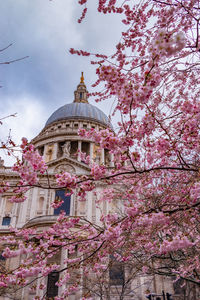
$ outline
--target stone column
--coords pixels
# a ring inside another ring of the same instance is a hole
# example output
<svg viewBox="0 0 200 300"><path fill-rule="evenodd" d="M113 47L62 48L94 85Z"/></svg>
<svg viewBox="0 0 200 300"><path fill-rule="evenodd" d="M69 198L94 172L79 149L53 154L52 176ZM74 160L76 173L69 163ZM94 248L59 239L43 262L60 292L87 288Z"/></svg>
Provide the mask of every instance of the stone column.
<svg viewBox="0 0 200 300"><path fill-rule="evenodd" d="M13 206L10 213L11 219L11 225L14 227L16 227L16 223L17 217L16 219L17 213L17 203L13 203Z"/></svg>
<svg viewBox="0 0 200 300"><path fill-rule="evenodd" d="M62 270L65 266L66 267L65 259L66 260L68 256L68 250L67 250L63 248L62 247L61 254L61 258L60 265L61 263L61 268ZM61 295L64 291L66 287L66 284L62 285L61 287L59 287L58 291L58 295ZM60 275L62 275L61 273Z"/></svg>
<svg viewBox="0 0 200 300"><path fill-rule="evenodd" d="M53 160L57 159L58 149L58 143L54 143L54 146L52 158Z"/></svg>
<svg viewBox="0 0 200 300"><path fill-rule="evenodd" d="M110 155L110 167L114 167L114 161L113 163L114 156L111 152Z"/></svg>
<svg viewBox="0 0 200 300"><path fill-rule="evenodd" d="M0 201L1 199L0 204L0 211L1 213L0 226L2 225L2 221L4 216L5 216L5 202L6 204L5 200L6 201L4 197L0 196Z"/></svg>
<svg viewBox="0 0 200 300"><path fill-rule="evenodd" d="M27 214L28 205L30 194L30 190L26 193L27 199L27 200L21 203L19 203L20 207L18 219L18 223L17 225L18 227L22 227L26 222Z"/></svg>
<svg viewBox="0 0 200 300"><path fill-rule="evenodd" d="M91 221L92 221L92 213L93 213L92 209L93 193L94 192L89 191L87 195L86 211L87 218Z"/></svg>
<svg viewBox="0 0 200 300"><path fill-rule="evenodd" d="M79 140L78 143L78 161L81 161L81 156L80 155L82 143L83 142Z"/></svg>
<svg viewBox="0 0 200 300"><path fill-rule="evenodd" d="M44 215L47 215L48 213L48 208L47 210L48 204L48 192L49 191L45 190L44 197L44 212L43 210Z"/></svg>
<svg viewBox="0 0 200 300"><path fill-rule="evenodd" d="M47 213L49 215L54 215L54 209L51 205L55 199L55 190L48 190L47 193L47 202L48 206Z"/></svg>
<svg viewBox="0 0 200 300"><path fill-rule="evenodd" d="M74 204L75 200L74 202L75 196L74 194L71 195L70 204L70 216L73 216L75 213Z"/></svg>
<svg viewBox="0 0 200 300"><path fill-rule="evenodd" d="M33 187L33 192L31 201L30 206L31 204L30 211L30 219L31 219L37 216L36 214L36 210L38 205L38 189L36 186L34 189Z"/></svg>
<svg viewBox="0 0 200 300"><path fill-rule="evenodd" d="M46 163L46 157L48 150L48 145L46 145L48 144L44 145L44 152L43 156Z"/></svg>
<svg viewBox="0 0 200 300"><path fill-rule="evenodd" d="M78 215L84 216L86 211L86 201L78 201Z"/></svg>
<svg viewBox="0 0 200 300"><path fill-rule="evenodd" d="M5 198L2 197L2 195L0 195L0 208L1 216L4 211L5 199Z"/></svg>
<svg viewBox="0 0 200 300"><path fill-rule="evenodd" d="M104 149L101 149L101 164L104 164L105 162L105 154Z"/></svg>
<svg viewBox="0 0 200 300"><path fill-rule="evenodd" d="M90 161L93 162L94 148L94 143L92 142L90 142Z"/></svg>

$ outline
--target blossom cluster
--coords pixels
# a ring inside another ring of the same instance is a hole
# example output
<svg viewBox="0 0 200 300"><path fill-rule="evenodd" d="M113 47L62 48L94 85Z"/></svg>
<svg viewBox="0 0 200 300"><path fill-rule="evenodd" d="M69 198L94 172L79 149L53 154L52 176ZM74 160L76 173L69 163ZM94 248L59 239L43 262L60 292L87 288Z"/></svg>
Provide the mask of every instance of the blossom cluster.
<svg viewBox="0 0 200 300"><path fill-rule="evenodd" d="M10 186L11 185L7 182L2 181L0 189L0 193L5 193L8 189L9 191Z"/></svg>
<svg viewBox="0 0 200 300"><path fill-rule="evenodd" d="M75 185L77 181L77 180L76 176L74 176L67 172L62 172L60 173L55 175L56 179L56 181L59 187L67 187L65 188L69 187L73 188Z"/></svg>
<svg viewBox="0 0 200 300"><path fill-rule="evenodd" d="M122 38L112 56L92 54L97 60L98 67L96 71L97 79L95 86L102 84L106 88L93 94L99 102L115 96L113 113L118 113L121 117L115 132L112 128L99 131L79 129L79 135L93 141L112 155L112 166L92 164L86 156L78 152L82 161L90 163L91 172L79 178L66 172L56 175L56 188L64 188L70 193L77 187L78 200L86 201L86 194L92 192L97 199L90 204L88 196L88 207L92 204L92 211L99 211L88 218L65 216L63 211L58 217L57 221L49 228L38 233L14 230L8 238L2 238L2 242L7 244L3 256L10 258L22 255L26 257L16 272L4 273L0 279L0 286L23 285L30 276L46 276L53 270L60 270L60 265L48 264L49 259L56 258L61 248L76 257L67 257L63 262L65 270L57 285L63 287L63 292L55 299L63 300L79 289L79 277L75 283L70 285L70 268L80 274L80 264L83 277L91 280L90 274L94 272L101 279L106 279L105 270L110 267L109 257L113 255L117 262L122 262L132 269L151 274L158 273L160 268L153 269L160 264L167 275L188 279L199 285L200 264L199 205L200 134L199 75L198 63L196 59L199 55L199 32L193 29L199 26L199 18L196 6L197 1L183 1L179 2L171 0L167 4L163 1L154 1L153 5L148 1L142 1L139 5L133 1L126 1L118 8L116 0L98 0L98 11L104 13L123 13L123 24L128 27L122 33ZM14 192L19 195L24 193L26 186L37 184L37 172L44 173L46 168L43 161L28 142L24 138L22 142L23 162L14 165L14 170L20 173L22 180ZM88 51L70 49L71 54L90 56ZM87 0L78 0L80 5L86 5ZM0 189L7 193L8 185ZM57 208L62 202L52 204ZM79 21L85 16L85 9ZM187 52L183 50L187 44ZM90 295L82 298L90 299ZM99 179L103 184L96 183ZM92 222L94 216L97 222Z"/></svg>
<svg viewBox="0 0 200 300"><path fill-rule="evenodd" d="M79 189L77 194L79 201L86 201L87 192L92 191L95 187L94 183L92 181L88 180L84 181L84 182L80 184Z"/></svg>
<svg viewBox="0 0 200 300"><path fill-rule="evenodd" d="M70 48L69 52L72 54L76 54L80 56L80 55L83 56L90 56L90 53L86 51L80 50L75 50L74 48Z"/></svg>
<svg viewBox="0 0 200 300"><path fill-rule="evenodd" d="M22 139L22 143L20 147L21 147L22 151L22 160L20 163L19 159L15 165L14 165L12 169L18 173L22 179L24 183L26 183L30 185L32 185L36 184L38 180L37 173L38 171L42 174L46 171L47 167L45 164L44 160L35 149L33 145L28 143L27 139L23 138Z"/></svg>
<svg viewBox="0 0 200 300"><path fill-rule="evenodd" d="M170 241L164 240L160 247L160 252L165 254L169 252L177 251L182 249L186 249L195 245L194 243L189 240L186 236L183 237L179 236L175 236L172 241Z"/></svg>
<svg viewBox="0 0 200 300"><path fill-rule="evenodd" d="M185 46L186 40L184 35L183 32L181 32L171 33L164 29L159 29L156 33L154 39L153 39L151 44L149 47L149 52L154 56L152 57L161 56L168 56L166 57L173 55L182 50Z"/></svg>
<svg viewBox="0 0 200 300"><path fill-rule="evenodd" d="M102 165L94 164L91 167L91 174L95 180L97 180L101 178L105 177L106 171L106 167Z"/></svg>

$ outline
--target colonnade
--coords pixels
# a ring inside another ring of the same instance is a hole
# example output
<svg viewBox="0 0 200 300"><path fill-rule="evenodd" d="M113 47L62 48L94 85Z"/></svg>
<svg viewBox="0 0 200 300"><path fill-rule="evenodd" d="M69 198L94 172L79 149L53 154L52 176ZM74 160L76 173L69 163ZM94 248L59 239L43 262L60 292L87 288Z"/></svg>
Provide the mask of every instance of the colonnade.
<svg viewBox="0 0 200 300"><path fill-rule="evenodd" d="M66 143L69 143L69 150L64 152L63 152L61 156L59 156L59 143L61 143L62 142L57 142L46 144L44 147L44 158L46 162L48 162L56 159L62 156L63 157L75 157L75 155L70 152L72 149L71 147L73 142L77 142L76 157L77 160L81 162L82 161L80 152L86 153L86 157L88 154L90 157L90 161L93 161L99 164L104 164L108 165L112 167L113 166L112 159L114 157L107 152L106 154L105 149L100 149L98 145L97 145L93 142L89 142L80 140L76 141L71 140L65 140L67 141L63 141L64 145L60 147L62 147L63 148ZM88 145L86 151L83 148L83 143L87 143Z"/></svg>

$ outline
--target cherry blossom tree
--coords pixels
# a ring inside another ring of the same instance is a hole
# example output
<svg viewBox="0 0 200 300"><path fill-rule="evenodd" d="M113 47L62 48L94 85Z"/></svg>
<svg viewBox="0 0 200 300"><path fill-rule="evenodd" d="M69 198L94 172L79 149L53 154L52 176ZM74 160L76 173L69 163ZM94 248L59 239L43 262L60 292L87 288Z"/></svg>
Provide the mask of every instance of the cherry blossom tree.
<svg viewBox="0 0 200 300"><path fill-rule="evenodd" d="M200 127L199 70L200 42L199 38L200 0L152 0L134 1L98 0L98 12L105 14L111 13L119 14L126 27L113 55L94 54L81 50L70 49L70 53L85 56L91 56L91 63L96 66L97 79L93 86L105 87L101 91L90 94L98 101L112 101L114 96L116 105L113 114L119 112L121 116L117 130L107 129L102 131L79 129L79 135L91 138L103 148L108 150L113 158L111 167L90 162L91 171L89 176L73 176L66 172L56 175L52 182L40 183L40 174L46 174L47 168L43 160L31 145L24 138L21 146L23 157L13 168L21 178L17 187L9 186L6 182L2 184L1 192L12 190L14 194L10 201L21 202L26 200L25 192L35 186L57 189L64 188L68 194L78 189L79 200L84 202L88 191L94 191L99 182L106 186L99 201L113 201L117 197L123 204L124 210L123 214L114 213L101 216L101 226L92 223L81 217L68 217L61 213L57 221L51 228L39 234L33 229L12 230L11 234L3 238L2 242L8 245L2 254L7 258L25 255L22 264L16 269L1 275L0 286L5 289L11 286L18 288L28 285L32 285L37 278L45 277L55 269L60 275L57 286L66 286L61 295L55 299L64 299L79 288L81 284L81 276L71 283L71 270L84 273L87 278L92 271L99 277L108 267L110 254L119 262L134 263L138 272L151 275L156 274L175 277L200 286L200 219L199 215L200 205L200 179L199 174L200 160L199 125ZM66 258L63 269L59 264L48 264L48 259L58 253L63 248L76 256ZM83 13L79 21L84 20L90 1L80 0L79 4L83 6ZM53 203L54 207L58 207L61 203ZM115 190L115 185L121 188Z"/></svg>

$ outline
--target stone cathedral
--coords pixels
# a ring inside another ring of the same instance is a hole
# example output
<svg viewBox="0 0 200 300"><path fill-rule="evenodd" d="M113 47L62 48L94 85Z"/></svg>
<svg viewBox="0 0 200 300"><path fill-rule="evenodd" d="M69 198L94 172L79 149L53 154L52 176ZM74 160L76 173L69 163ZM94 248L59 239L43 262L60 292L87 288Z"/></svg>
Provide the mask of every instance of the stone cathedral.
<svg viewBox="0 0 200 300"><path fill-rule="evenodd" d="M89 167L81 158L80 151L86 154L92 160L100 164L104 164L112 166L112 158L107 150L100 150L98 146L91 140L82 139L78 134L78 129L81 128L89 129L94 128L98 130L104 129L109 127L113 130L108 118L102 111L95 106L88 103L87 94L88 94L82 73L81 79L74 93L74 99L72 103L66 104L55 111L49 118L41 131L32 141L35 147L44 158L47 164L49 177L63 170L75 174L89 174ZM69 196L65 196L65 192L62 190L55 191L36 187L27 192L27 200L22 203L12 203L8 201L10 195L6 193L0 198L0 234L4 235L9 232L9 226L20 228L28 228L35 227L39 230L43 230L54 223L61 210L65 211L67 215L85 216L88 220L96 223L100 222L100 216L103 211L104 214L120 208L121 203L116 201L116 203L101 203L102 207L97 207L94 194L89 191L87 201L83 202L77 201L76 194ZM121 293L121 287L127 275L128 269L117 266L108 273L108 285L105 292L98 292L98 285L95 292L90 291L91 298L95 300L105 299L116 300L125 299L146 300L147 290L160 296L162 300L162 291L167 291L174 294L173 284L170 279L158 277L147 277L138 275L136 278L129 282L123 295ZM61 291L63 287L59 288L54 284L58 279L58 274L52 272L45 280L46 290L46 294L44 299L54 299ZM0 300L19 299L29 300L34 299L37 295L41 297L41 290L37 289L33 292L27 287L20 291L15 296L4 295L0 295ZM0 179L12 182L16 182L18 178L16 173L13 172L10 167L4 166L4 162L0 160ZM4 259L1 254L0 259L1 266L5 265L9 268L17 267L18 263L17 259ZM69 296L68 300L77 300L82 298L86 287L82 287L79 292ZM61 207L55 209L50 205L57 197L63 198L64 202ZM62 264L64 254L61 250L60 256L56 259ZM175 299L185 299L177 296ZM157 299L156 297L152 296L152 300Z"/></svg>

